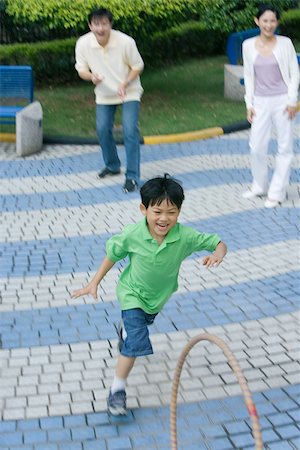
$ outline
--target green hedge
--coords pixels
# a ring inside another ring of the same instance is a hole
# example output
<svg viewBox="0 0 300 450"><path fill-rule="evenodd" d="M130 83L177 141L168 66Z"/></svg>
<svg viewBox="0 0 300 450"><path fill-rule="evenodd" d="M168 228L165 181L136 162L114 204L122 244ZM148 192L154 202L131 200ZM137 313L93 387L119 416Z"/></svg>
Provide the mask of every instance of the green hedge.
<svg viewBox="0 0 300 450"><path fill-rule="evenodd" d="M186 21L198 19L211 2L215 3L218 0L103 0L64 0L0 0L0 3L4 1L6 6L5 10L8 20L12 20L16 26L35 27L40 27L51 35L62 30L69 30L77 34L81 34L88 30L87 21L88 13L93 9L100 6L110 9L114 15L115 28L119 29L132 36L139 41L153 34L155 31L167 29Z"/></svg>
<svg viewBox="0 0 300 450"><path fill-rule="evenodd" d="M35 81L40 84L59 83L71 82L79 79L74 67L74 50L76 38L70 38L68 39L45 42L25 44L26 43L18 44L2 45L0 48L0 63L3 65L28 65L32 66L35 76Z"/></svg>
<svg viewBox="0 0 300 450"><path fill-rule="evenodd" d="M206 29L205 25L200 22L189 22L177 26L165 31L155 33L151 41L149 47L144 49L144 57L151 66L158 65L190 57L195 57L214 54L220 54L225 52L226 34Z"/></svg>
<svg viewBox="0 0 300 450"><path fill-rule="evenodd" d="M282 14L282 17L280 23L280 30L281 34L289 36L292 40L295 40L300 41L300 9L294 9L286 12Z"/></svg>
<svg viewBox="0 0 300 450"><path fill-rule="evenodd" d="M194 57L212 54L224 53L226 38L219 33L206 30L204 25L198 22L190 22L163 32L156 33L153 37L137 45L145 62L146 68L155 67L170 62L189 57ZM76 38L70 38L63 40L59 40L37 43L1 45L0 50L0 63L11 65L31 65L34 71L35 79L38 84L62 84L68 82L73 82L78 80L78 75L74 67L74 53Z"/></svg>

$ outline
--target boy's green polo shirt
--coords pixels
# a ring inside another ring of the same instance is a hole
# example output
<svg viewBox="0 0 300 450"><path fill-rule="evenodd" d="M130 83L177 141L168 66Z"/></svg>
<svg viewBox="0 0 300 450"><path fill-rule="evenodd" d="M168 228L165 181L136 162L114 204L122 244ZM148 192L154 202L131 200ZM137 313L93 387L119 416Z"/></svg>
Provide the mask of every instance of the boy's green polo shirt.
<svg viewBox="0 0 300 450"><path fill-rule="evenodd" d="M178 287L178 274L182 261L194 252L205 250L213 253L221 238L216 234L200 233L192 228L177 223L168 233L160 246L150 233L145 219L139 223L126 226L121 234L114 236L107 241L106 248L107 256L111 261L116 262L128 256L130 264L125 268L120 277L117 288L117 294L122 310L141 308L147 313L152 314L159 312L171 295Z"/></svg>

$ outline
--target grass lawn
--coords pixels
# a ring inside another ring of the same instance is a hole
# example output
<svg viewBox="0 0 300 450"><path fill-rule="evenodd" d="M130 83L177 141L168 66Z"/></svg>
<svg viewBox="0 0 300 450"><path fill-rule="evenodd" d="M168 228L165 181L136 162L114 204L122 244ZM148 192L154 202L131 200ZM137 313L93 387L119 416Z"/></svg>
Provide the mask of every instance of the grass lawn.
<svg viewBox="0 0 300 450"><path fill-rule="evenodd" d="M243 101L237 102L224 99L224 63L228 62L226 55L214 57L194 59L161 69L151 70L146 68L141 77L144 92L141 103L140 126L142 136L177 133L196 130L229 124L245 119L245 106ZM62 86L35 87L35 99L41 102L43 109L43 130L45 135L58 136L95 137L95 105L93 85L79 79L78 83ZM14 126L2 125L0 132L15 132ZM120 126L121 122L120 109L118 107L115 124Z"/></svg>
<svg viewBox="0 0 300 450"><path fill-rule="evenodd" d="M174 133L197 130L209 127L220 126L245 119L245 107L243 102L236 102L225 100L223 92L224 74L224 63L228 62L226 56L213 57L187 61L183 63L161 69L144 71L141 78L144 89L141 105L140 124L142 136ZM44 134L51 135L76 136L90 137L95 136L95 105L93 87L90 83L79 80L78 84L59 87L51 86L43 88L35 88L35 99L41 102L44 114ZM121 124L121 115L118 107L116 118L116 125Z"/></svg>

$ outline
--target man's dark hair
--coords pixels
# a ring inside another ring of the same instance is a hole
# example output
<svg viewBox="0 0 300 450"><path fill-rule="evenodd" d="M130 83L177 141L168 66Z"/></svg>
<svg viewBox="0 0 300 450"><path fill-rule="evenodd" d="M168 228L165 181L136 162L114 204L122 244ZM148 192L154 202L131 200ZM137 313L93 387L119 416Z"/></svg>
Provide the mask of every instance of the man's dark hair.
<svg viewBox="0 0 300 450"><path fill-rule="evenodd" d="M90 25L93 20L98 20L103 18L107 18L112 25L113 21L113 16L110 10L109 10L105 8L98 8L91 11L88 16L88 22Z"/></svg>
<svg viewBox="0 0 300 450"><path fill-rule="evenodd" d="M150 206L159 205L165 200L175 205L180 209L184 198L184 192L182 187L178 181L171 177L166 172L163 177L157 177L149 180L142 186L140 190L141 200L146 209Z"/></svg>
<svg viewBox="0 0 300 450"><path fill-rule="evenodd" d="M272 5L262 3L258 5L258 10L256 16L257 20L258 19L267 11L272 11L275 15L277 20L281 19L280 18L280 14L278 9Z"/></svg>

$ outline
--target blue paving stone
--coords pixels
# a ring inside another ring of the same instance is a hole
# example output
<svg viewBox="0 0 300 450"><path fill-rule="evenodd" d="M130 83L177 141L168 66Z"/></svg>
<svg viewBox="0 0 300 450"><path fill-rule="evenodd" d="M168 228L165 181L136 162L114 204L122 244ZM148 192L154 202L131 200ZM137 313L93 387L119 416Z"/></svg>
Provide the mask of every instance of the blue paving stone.
<svg viewBox="0 0 300 450"><path fill-rule="evenodd" d="M300 421L300 409L295 409L297 410L288 411L289 416L294 420L294 421L299 423Z"/></svg>
<svg viewBox="0 0 300 450"><path fill-rule="evenodd" d="M34 450L58 450L58 445L50 443L45 443L47 444L38 444L34 446Z"/></svg>
<svg viewBox="0 0 300 450"><path fill-rule="evenodd" d="M286 398L284 399L280 399L280 401L274 400L273 401L274 406L281 412L284 412L291 409L291 410L296 408L297 407L298 407L297 403L290 398Z"/></svg>
<svg viewBox="0 0 300 450"><path fill-rule="evenodd" d="M292 445L293 444L297 450L298 449L300 448L300 435L299 437L291 439L290 441Z"/></svg>
<svg viewBox="0 0 300 450"><path fill-rule="evenodd" d="M224 429L219 425L204 425L206 426L201 426L200 429L203 435L207 438L213 438L222 437L224 434Z"/></svg>
<svg viewBox="0 0 300 450"><path fill-rule="evenodd" d="M289 424L292 422L292 418L286 413L280 413L276 414L268 415L268 419L273 426L276 427L280 425L284 425Z"/></svg>
<svg viewBox="0 0 300 450"><path fill-rule="evenodd" d="M106 441L97 439L97 440L83 442L83 450L107 450Z"/></svg>
<svg viewBox="0 0 300 450"><path fill-rule="evenodd" d="M7 448L9 447L2 448L2 445L1 448L0 446L1 450L35 450L34 447L35 446L27 445L23 445L19 446L15 446L11 447Z"/></svg>
<svg viewBox="0 0 300 450"><path fill-rule="evenodd" d="M148 450L149 447L154 446L155 443L153 437L151 436L132 436L131 439L132 443L132 447L133 449L138 448L142 448L146 450Z"/></svg>
<svg viewBox="0 0 300 450"><path fill-rule="evenodd" d="M276 427L276 431L280 436L281 438L286 439L296 438L299 437L300 430L299 429L299 428L292 424L291 425L287 425L281 426Z"/></svg>
<svg viewBox="0 0 300 450"><path fill-rule="evenodd" d="M10 446L22 444L23 440L23 436L21 432L5 432L0 434L0 445L5 446L3 445Z"/></svg>
<svg viewBox="0 0 300 450"><path fill-rule="evenodd" d="M259 415L263 415L267 414L276 413L277 411L275 407L271 404L267 403L260 403L256 405L257 409Z"/></svg>
<svg viewBox="0 0 300 450"><path fill-rule="evenodd" d="M108 415L106 412L99 412L97 413L87 414L86 418L88 426L99 425L103 425L111 423Z"/></svg>
<svg viewBox="0 0 300 450"><path fill-rule="evenodd" d="M211 413L209 416L211 422L214 423L218 423L222 422L222 423L226 422L230 422L233 418L232 414L231 414L223 409L219 411L214 411L212 415Z"/></svg>
<svg viewBox="0 0 300 450"><path fill-rule="evenodd" d="M75 415L71 416L65 416L63 420L64 420L64 426L68 428L71 427L83 426L86 425L86 420L85 416L81 415Z"/></svg>
<svg viewBox="0 0 300 450"><path fill-rule="evenodd" d="M30 444L43 443L47 441L47 435L46 431L38 430L30 430L24 432L24 443L26 444Z"/></svg>
<svg viewBox="0 0 300 450"><path fill-rule="evenodd" d="M286 394L291 396L298 395L300 394L300 383L292 385L285 386L287 387L282 388L283 392L287 393ZM297 281L299 281L298 279Z"/></svg>
<svg viewBox="0 0 300 450"><path fill-rule="evenodd" d="M263 441L268 443L271 442L277 441L279 440L279 436L278 435L273 429L269 428L267 429L262 429L262 435Z"/></svg>
<svg viewBox="0 0 300 450"><path fill-rule="evenodd" d="M87 440L94 439L95 437L94 429L93 428L85 427L78 427L76 428L72 428L71 431L72 439L74 440L78 440L82 441Z"/></svg>
<svg viewBox="0 0 300 450"><path fill-rule="evenodd" d="M0 421L0 434L7 432L15 431L16 430L17 422L15 421Z"/></svg>
<svg viewBox="0 0 300 450"><path fill-rule="evenodd" d="M185 417L186 423L187 421L188 426L194 426L198 427L200 425L210 424L211 423L208 417L209 416L207 416L203 414L197 415L193 414L195 415L186 415Z"/></svg>
<svg viewBox="0 0 300 450"><path fill-rule="evenodd" d="M66 429L60 428L62 429L52 429L48 430L48 438L50 442L57 442L70 441L71 439L71 433L70 429Z"/></svg>
<svg viewBox="0 0 300 450"><path fill-rule="evenodd" d="M209 441L209 449L212 450L232 450L232 444L227 437L223 437L225 438L218 438L212 441Z"/></svg>
<svg viewBox="0 0 300 450"><path fill-rule="evenodd" d="M81 443L63 443L59 445L59 450L82 450L82 447Z"/></svg>
<svg viewBox="0 0 300 450"><path fill-rule="evenodd" d="M224 425L230 435L233 434L241 433L245 433L249 432L249 428L247 424L244 422L241 421L237 422L226 422L225 425Z"/></svg>
<svg viewBox="0 0 300 450"><path fill-rule="evenodd" d="M291 450L293 447L287 442L282 441L280 442L271 443L268 445L268 449L271 450Z"/></svg>
<svg viewBox="0 0 300 450"><path fill-rule="evenodd" d="M94 429L95 430L96 438L100 438L101 439L115 437L117 436L117 431L115 427L112 427L108 425L104 425L102 426L95 426Z"/></svg>
<svg viewBox="0 0 300 450"><path fill-rule="evenodd" d="M117 438L111 438L107 440L107 444L108 450L131 450L132 448L132 446L129 438L124 438L121 437Z"/></svg>
<svg viewBox="0 0 300 450"><path fill-rule="evenodd" d="M237 448L245 448L248 446L252 446L252 448L254 444L254 440L251 434L249 433L245 434L242 434L230 436L230 439Z"/></svg>
<svg viewBox="0 0 300 450"><path fill-rule="evenodd" d="M161 422L159 421L160 422L155 421L157 422L141 423L140 426L142 433L148 434L152 434L165 431L164 430L164 428Z"/></svg>
<svg viewBox="0 0 300 450"><path fill-rule="evenodd" d="M122 426L118 426L118 433L120 436L131 435L129 436L141 435L142 433L140 426L138 423L127 423L126 426L120 425Z"/></svg>

